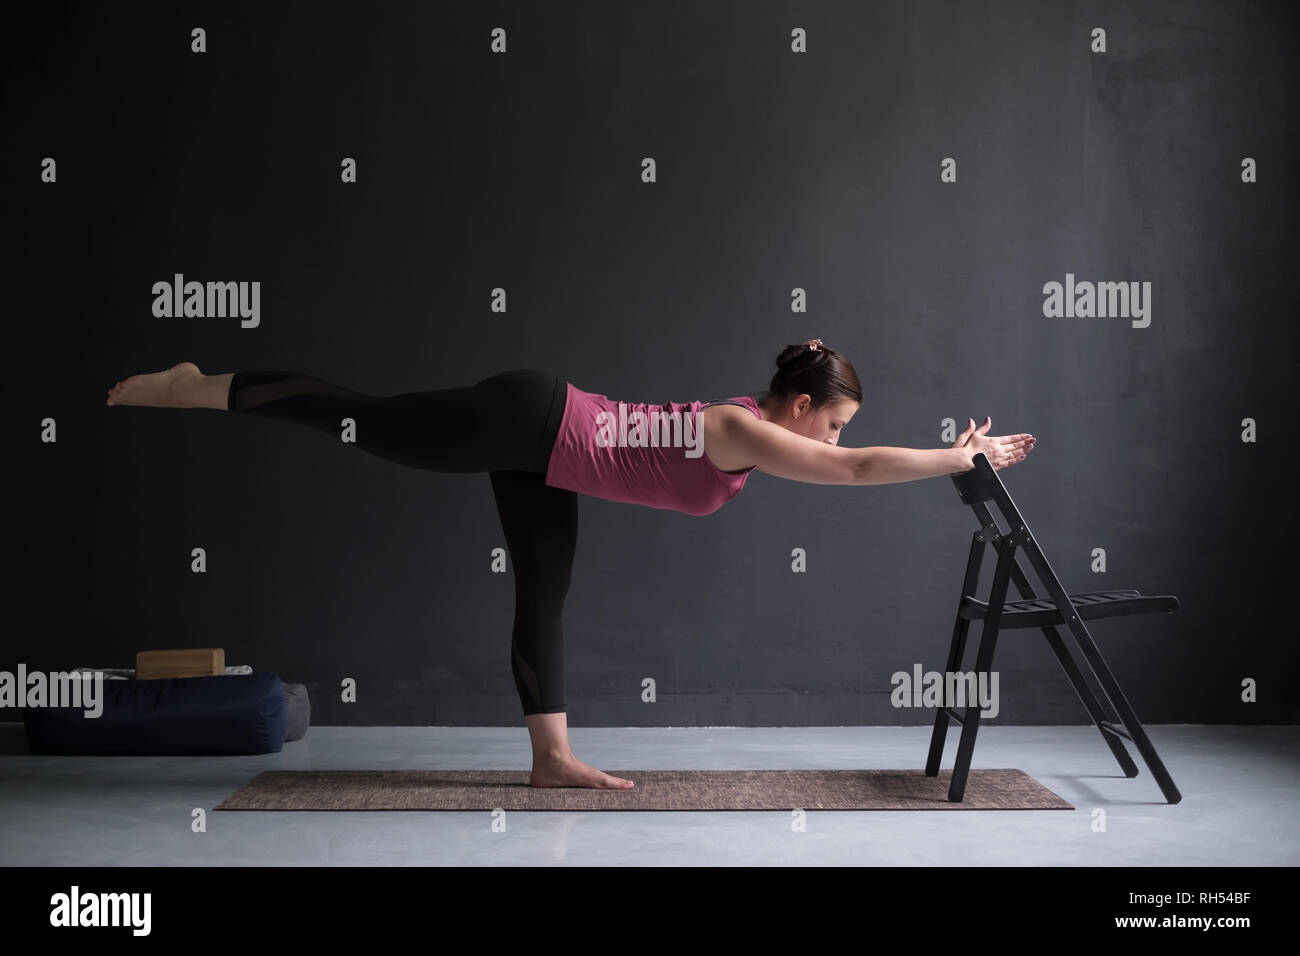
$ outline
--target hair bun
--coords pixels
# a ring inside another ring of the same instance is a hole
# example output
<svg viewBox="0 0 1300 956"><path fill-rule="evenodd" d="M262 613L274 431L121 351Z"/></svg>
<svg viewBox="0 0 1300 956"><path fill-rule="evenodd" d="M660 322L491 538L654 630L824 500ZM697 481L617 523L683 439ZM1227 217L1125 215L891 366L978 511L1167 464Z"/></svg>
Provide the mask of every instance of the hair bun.
<svg viewBox="0 0 1300 956"><path fill-rule="evenodd" d="M775 361L778 368L783 367L806 352L804 345L788 345L780 354Z"/></svg>
<svg viewBox="0 0 1300 956"><path fill-rule="evenodd" d="M783 401L793 396L808 395L812 400L814 407L821 407L839 398L847 398L861 405L862 389L855 370L843 355L827 346L819 339L813 338L798 344L788 344L776 358L777 372L759 402L761 406L772 398Z"/></svg>

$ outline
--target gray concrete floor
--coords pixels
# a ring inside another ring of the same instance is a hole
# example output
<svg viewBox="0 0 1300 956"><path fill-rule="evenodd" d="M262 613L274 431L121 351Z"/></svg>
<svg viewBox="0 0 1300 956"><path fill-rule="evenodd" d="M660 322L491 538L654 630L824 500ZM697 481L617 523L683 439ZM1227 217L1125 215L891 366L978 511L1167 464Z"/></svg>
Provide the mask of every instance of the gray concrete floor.
<svg viewBox="0 0 1300 956"><path fill-rule="evenodd" d="M28 754L21 724L0 724L0 865L82 866L359 865L970 865L1295 865L1300 862L1300 728L1167 725L1146 728L1184 796L1181 804L1168 806L1139 758L1140 777L1125 779L1093 727L985 727L979 732L975 768L1020 767L1076 807L1075 811L811 811L804 833L793 832L786 812L510 812L505 832L493 832L490 814L471 812L210 812L223 799L265 769L528 769L530 752L525 728L314 728L279 754L247 757L47 757ZM603 769L920 768L927 750L930 728L570 728L570 741L578 757ZM207 809L207 832L191 832L192 809ZM1106 832L1093 832L1094 809L1105 810ZM956 733L950 732L944 768L952 766Z"/></svg>

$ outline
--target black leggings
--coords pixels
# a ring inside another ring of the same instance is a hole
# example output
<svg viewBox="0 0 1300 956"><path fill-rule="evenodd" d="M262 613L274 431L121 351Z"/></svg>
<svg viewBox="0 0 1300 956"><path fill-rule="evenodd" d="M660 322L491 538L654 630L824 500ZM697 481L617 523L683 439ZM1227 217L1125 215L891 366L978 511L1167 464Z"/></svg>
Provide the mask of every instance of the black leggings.
<svg viewBox="0 0 1300 956"><path fill-rule="evenodd" d="M228 396L228 409L310 426L339 439L344 435L343 419L353 419L355 445L372 454L401 464L439 472L488 472L515 577L516 602L511 649L512 672L525 715L565 712L562 617L563 604L569 587L577 534L577 494L544 484L549 457L566 405L566 382L552 375L531 368L498 373L471 386L378 397L355 392L312 376L286 371L235 372Z"/></svg>

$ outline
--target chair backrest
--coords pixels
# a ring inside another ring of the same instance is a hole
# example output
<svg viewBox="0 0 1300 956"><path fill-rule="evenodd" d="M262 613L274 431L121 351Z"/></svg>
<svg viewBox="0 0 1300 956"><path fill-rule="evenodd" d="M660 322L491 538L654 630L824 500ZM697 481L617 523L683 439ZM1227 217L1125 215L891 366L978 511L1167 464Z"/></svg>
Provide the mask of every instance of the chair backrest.
<svg viewBox="0 0 1300 956"><path fill-rule="evenodd" d="M1028 530L1022 517L996 470L992 467L985 455L981 453L974 456L974 469L951 477L963 503L973 506L983 525L987 523L986 518L990 513L987 508L980 507L985 503L991 501L997 505L1010 529L1021 528Z"/></svg>
<svg viewBox="0 0 1300 956"><path fill-rule="evenodd" d="M1014 537L1019 551L1024 553L1043 587L1063 614L1070 614L1072 606L1069 597L998 474L983 453L974 456L972 470L951 476L963 503L972 507L983 529L991 529L998 537ZM1019 567L1018 556L1011 569L1011 582L1026 596L1034 593L1032 585ZM1006 529L1000 528L987 502L993 502L1001 513Z"/></svg>

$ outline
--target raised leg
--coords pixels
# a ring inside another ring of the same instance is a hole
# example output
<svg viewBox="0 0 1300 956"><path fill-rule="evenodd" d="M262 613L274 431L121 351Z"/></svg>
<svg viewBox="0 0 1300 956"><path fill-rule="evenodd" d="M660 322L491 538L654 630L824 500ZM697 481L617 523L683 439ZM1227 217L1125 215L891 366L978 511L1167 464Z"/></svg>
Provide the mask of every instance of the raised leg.
<svg viewBox="0 0 1300 956"><path fill-rule="evenodd" d="M438 472L479 473L503 470L545 472L554 433L564 409L565 385L553 375L534 369L518 369L500 373L468 386L377 396L357 392L312 375L291 371L245 371L205 377L193 363L181 363L163 372L133 376L109 390L108 404L180 408L213 408L277 419L312 428L341 441L346 432L350 445L399 464Z"/></svg>

